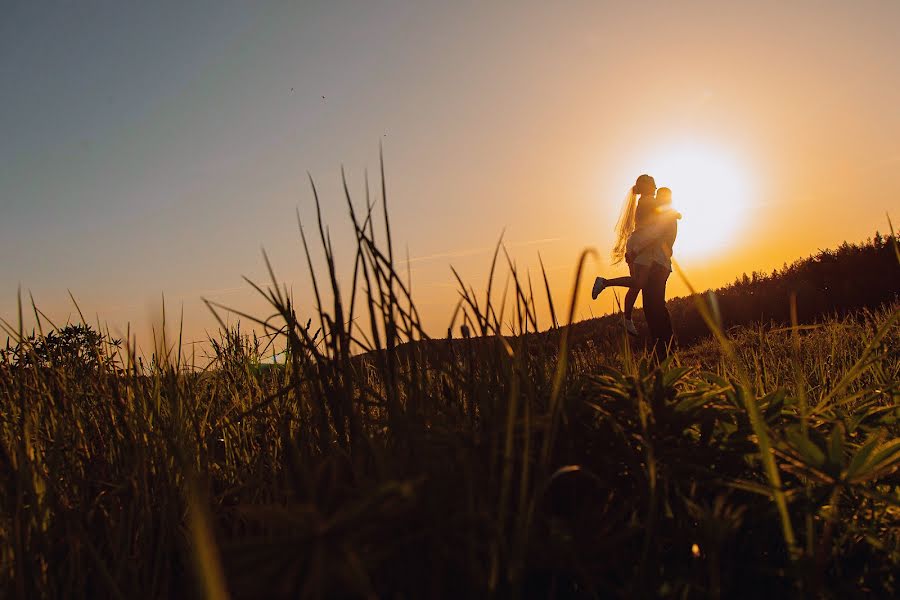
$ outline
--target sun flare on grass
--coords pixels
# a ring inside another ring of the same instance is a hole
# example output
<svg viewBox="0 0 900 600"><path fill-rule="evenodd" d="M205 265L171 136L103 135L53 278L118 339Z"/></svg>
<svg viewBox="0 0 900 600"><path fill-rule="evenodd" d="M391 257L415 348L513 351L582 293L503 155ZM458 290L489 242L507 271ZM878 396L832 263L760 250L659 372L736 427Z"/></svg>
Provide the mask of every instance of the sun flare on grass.
<svg viewBox="0 0 900 600"><path fill-rule="evenodd" d="M666 148L651 156L644 171L654 176L658 186L672 188L673 206L682 214L675 250L676 256L693 258L720 255L739 244L741 235L745 233L752 216L749 204L751 193L748 178L733 158L719 148L693 143Z"/></svg>

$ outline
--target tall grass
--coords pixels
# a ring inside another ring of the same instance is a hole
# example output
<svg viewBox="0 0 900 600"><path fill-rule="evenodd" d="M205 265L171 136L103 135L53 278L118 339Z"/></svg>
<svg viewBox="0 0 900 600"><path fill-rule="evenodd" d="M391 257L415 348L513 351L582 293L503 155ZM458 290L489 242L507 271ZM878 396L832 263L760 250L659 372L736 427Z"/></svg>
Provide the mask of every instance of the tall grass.
<svg viewBox="0 0 900 600"><path fill-rule="evenodd" d="M208 302L223 324L210 367L192 372L178 344L162 338L146 366L135 354L133 341L92 343L93 362L45 352L56 327L27 336L21 326L5 325L14 341L0 357L0 467L8 484L0 489L0 594L9 597L596 597L798 595L896 594L900 551L899 335L897 305L804 328L721 330L712 304L701 305L714 337L659 363L623 338L569 350L567 323L559 324L544 273L546 297L535 297L528 274L520 273L498 243L484 296L459 280L459 305L450 330L465 322L475 337L451 340L429 339L413 302L409 277L396 269L382 169L379 208L368 196L360 209L344 191L356 243L350 287L344 290L314 184L316 220L299 226L316 304L315 315L298 315L293 299L269 266L270 282L247 282L271 303L273 316L261 318ZM226 310L259 327L285 347L285 365L266 365L260 340L224 326ZM550 301L551 329L541 335L536 304ZM310 255L311 236L324 249L324 270L317 273ZM499 303L491 289L505 270L510 276ZM580 291L575 289L565 313L570 323Z"/></svg>

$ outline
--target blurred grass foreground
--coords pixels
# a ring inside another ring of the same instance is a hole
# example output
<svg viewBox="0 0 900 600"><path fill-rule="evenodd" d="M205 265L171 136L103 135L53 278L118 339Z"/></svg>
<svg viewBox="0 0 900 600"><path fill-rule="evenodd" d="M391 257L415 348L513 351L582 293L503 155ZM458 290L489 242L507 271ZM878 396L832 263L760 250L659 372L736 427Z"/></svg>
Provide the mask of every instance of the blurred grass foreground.
<svg viewBox="0 0 900 600"><path fill-rule="evenodd" d="M331 243L319 216L315 225L326 259L323 274L309 266L319 314L300 315L273 273L270 286L253 284L274 308L275 318L240 317L275 335L284 350L284 364L266 364L259 339L223 326L211 366L191 371L176 342L162 341L150 359L140 360L130 342L113 340L83 323L31 332L6 323L11 340L0 354L0 596L12 598L171 598L758 597L897 597L900 571L900 306L894 279L893 300L851 310L791 318L729 327L723 297L697 294L688 300L705 333L659 364L616 332L585 334L584 323L569 327L575 304L555 308L548 293L536 298L531 283L497 248L485 297L459 282L461 299L452 328L465 322L470 338L431 340L422 330L406 276L397 273L382 185L382 206L347 204L357 243L350 296L341 296ZM511 274L502 302L494 303L491 289L498 268ZM540 334L535 302L550 302L551 327ZM894 234L877 243L898 267ZM790 312L791 296L783 289L776 305Z"/></svg>

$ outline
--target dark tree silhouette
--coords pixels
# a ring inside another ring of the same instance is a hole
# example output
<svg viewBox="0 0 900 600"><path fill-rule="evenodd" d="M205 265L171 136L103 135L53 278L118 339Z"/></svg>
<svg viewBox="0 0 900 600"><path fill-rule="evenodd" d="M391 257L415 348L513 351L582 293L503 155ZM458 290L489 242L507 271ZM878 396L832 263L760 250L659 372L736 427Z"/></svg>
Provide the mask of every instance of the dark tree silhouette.
<svg viewBox="0 0 900 600"><path fill-rule="evenodd" d="M714 290L722 319L722 325L726 328L754 323L783 325L791 323L790 298L796 296L798 323L808 324L830 315L844 315L862 309L872 309L900 300L900 265L895 248L896 238L876 232L872 238L857 244L845 242L835 249L823 250L775 270L768 274L761 272L744 273L731 284ZM667 303L679 343L690 344L709 335L709 331L696 307L694 295L670 299ZM611 335L619 335L621 315L609 315L574 325L571 338L575 345Z"/></svg>
<svg viewBox="0 0 900 600"><path fill-rule="evenodd" d="M78 324L66 326L43 335L33 333L14 347L8 347L4 352L4 361L19 368L61 368L79 374L94 374L101 370L114 369L118 363L110 351L121 346L121 340L110 338L87 325Z"/></svg>

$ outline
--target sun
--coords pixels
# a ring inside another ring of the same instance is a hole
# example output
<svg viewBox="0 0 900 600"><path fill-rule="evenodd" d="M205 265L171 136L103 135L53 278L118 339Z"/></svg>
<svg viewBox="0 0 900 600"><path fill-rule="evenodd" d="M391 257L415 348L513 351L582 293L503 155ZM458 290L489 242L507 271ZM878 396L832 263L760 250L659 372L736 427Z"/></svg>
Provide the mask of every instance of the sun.
<svg viewBox="0 0 900 600"><path fill-rule="evenodd" d="M739 236L746 230L751 216L749 208L750 183L736 160L725 151L714 146L689 143L662 149L648 158L644 172L651 174L659 187L669 187L672 191L674 208L682 214L675 249L676 258L718 257L732 249L739 243Z"/></svg>

